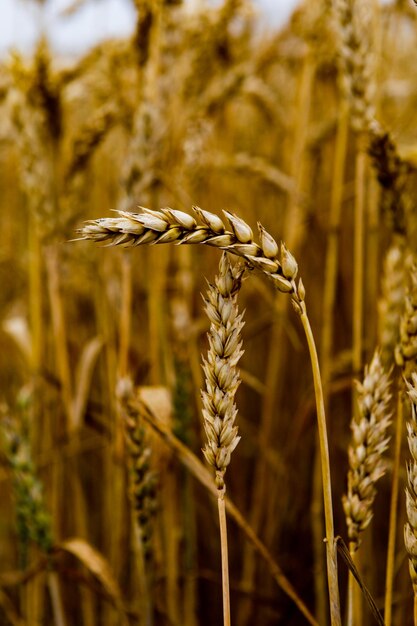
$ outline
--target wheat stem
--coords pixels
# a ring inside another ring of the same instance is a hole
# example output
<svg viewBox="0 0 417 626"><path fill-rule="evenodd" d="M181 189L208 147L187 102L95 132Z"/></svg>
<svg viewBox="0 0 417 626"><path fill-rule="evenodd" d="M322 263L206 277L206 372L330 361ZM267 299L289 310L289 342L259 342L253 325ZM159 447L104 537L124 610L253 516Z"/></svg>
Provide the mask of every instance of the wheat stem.
<svg viewBox="0 0 417 626"><path fill-rule="evenodd" d="M337 554L334 533L330 466L327 431L323 393L318 358L314 338L304 303L303 302L302 312L300 316L307 340L311 362L314 384L317 414L317 419L321 461L323 489L323 498L325 518L326 538L326 550L331 622L332 626L341 626L340 603L339 596L337 566Z"/></svg>
<svg viewBox="0 0 417 626"><path fill-rule="evenodd" d="M223 622L224 626L230 626L231 621L230 614L230 604L229 581L228 554L227 529L225 505L224 495L225 497L225 488L218 490L218 507L220 531L221 543L222 580L223 613Z"/></svg>

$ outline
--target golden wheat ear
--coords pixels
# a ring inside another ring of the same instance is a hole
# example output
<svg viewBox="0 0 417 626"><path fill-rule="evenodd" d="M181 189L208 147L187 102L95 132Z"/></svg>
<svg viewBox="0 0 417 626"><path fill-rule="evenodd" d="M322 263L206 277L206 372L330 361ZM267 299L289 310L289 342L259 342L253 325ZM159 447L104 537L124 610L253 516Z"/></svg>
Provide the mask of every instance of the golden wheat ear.
<svg viewBox="0 0 417 626"><path fill-rule="evenodd" d="M358 410L354 415L351 422L352 438L348 453L349 457L348 488L347 493L343 498L343 504L348 530L350 552L354 553L360 547L361 535L370 523L373 515L372 507L376 494L376 483L384 474L386 470L386 462L383 455L387 449L390 437L386 435L391 422L390 402L391 400L389 375L383 370L380 353L376 351L370 364L365 369L365 375L362 383L357 382L357 398Z"/></svg>

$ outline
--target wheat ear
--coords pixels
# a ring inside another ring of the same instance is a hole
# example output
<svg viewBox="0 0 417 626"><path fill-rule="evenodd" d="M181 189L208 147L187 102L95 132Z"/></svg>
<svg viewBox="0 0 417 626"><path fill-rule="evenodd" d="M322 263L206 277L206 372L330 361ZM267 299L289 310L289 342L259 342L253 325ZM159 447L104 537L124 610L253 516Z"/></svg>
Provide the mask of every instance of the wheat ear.
<svg viewBox="0 0 417 626"><path fill-rule="evenodd" d="M409 567L414 596L414 625L417 626L417 373L414 372L411 377L411 382L406 383L408 396L411 402L412 413L411 420L407 422L408 442L412 460L407 464L408 486L406 490L406 505L408 522L404 526L404 537L405 545L409 558Z"/></svg>
<svg viewBox="0 0 417 626"><path fill-rule="evenodd" d="M343 505L347 522L351 553L356 552L360 545L360 535L368 527L373 515L372 508L376 493L375 483L385 474L386 464L383 455L388 446L387 430L391 422L391 416L389 408L391 397L389 390L390 383L388 374L384 371L378 350L374 355L370 365L365 368L365 375L362 383L357 382L357 394L358 412L351 420L352 439L349 451L348 492L343 498Z"/></svg>
<svg viewBox="0 0 417 626"><path fill-rule="evenodd" d="M326 549L331 622L332 626L341 626L341 620L337 568L337 558L334 529L330 465L325 409L318 357L313 333L310 325L305 302L305 290L301 279L295 282L298 271L298 266L296 260L283 244L279 247L271 235L259 223L260 246L253 241L253 233L249 225L236 215L228 212L224 212L232 230L227 231L221 219L215 214L193 207L200 223L187 213L167 208L158 211L143 209L144 213L136 214L119 211L119 217L99 219L87 222L79 231L81 240L108 241L110 245L135 245L165 243L202 243L222 249L243 258L250 267L258 269L272 280L278 290L290 294L295 311L299 314L308 345L314 383L321 462L322 466L323 495L326 531Z"/></svg>
<svg viewBox="0 0 417 626"><path fill-rule="evenodd" d="M152 562L153 552L152 539L154 527L154 520L157 509L157 477L151 468L151 449L147 441L144 422L140 411L141 405L134 409L130 403L134 397L134 390L132 382L129 378L121 378L118 383L116 393L124 419L124 432L129 455L130 483L130 496L134 529L135 549L139 574L140 594L139 600L145 623L152 623L152 605L150 592L152 587Z"/></svg>
<svg viewBox="0 0 417 626"><path fill-rule="evenodd" d="M245 259L249 265L261 271L271 279L279 291L291 294L296 302L303 300L304 289L301 282L297 286L294 280L297 272L297 265L291 254L282 245L281 254L277 244L270 234L259 223L260 246L253 241L253 232L249 225L236 215L226 211L224 213L232 230L227 230L222 220L217 215L193 206L194 213L199 221L187 213L169 208L156 211L141 207L143 213L132 213L124 211L117 211L119 217L105 218L89 221L77 232L81 235L80 239L86 239L102 242L106 241L111 245L136 246L146 244L174 243L179 244L204 244L226 250Z"/></svg>
<svg viewBox="0 0 417 626"><path fill-rule="evenodd" d="M43 486L37 475L32 456L29 440L18 426L16 420L0 413L0 434L4 448L6 457L12 473L13 487L16 503L17 530L21 544L23 561L22 565L26 566L26 552L29 542L33 542L50 559L47 580L55 623L59 626L66 626L66 622L59 585L58 577L51 557L53 549L52 522L46 507L43 490Z"/></svg>
<svg viewBox="0 0 417 626"><path fill-rule="evenodd" d="M241 330L243 326L242 315L238 312L237 297L241 284L242 275L244 271L244 264L237 264L234 268L230 263L227 254L223 253L219 266L219 271L214 284L210 284L205 301L205 310L211 324L208 335L209 347L206 360L202 359L206 389L202 393L204 427L207 437L207 443L203 450L207 462L214 468L217 491L221 543L224 626L230 626L230 605L227 536L225 505L224 497L226 489L224 476L231 459L231 454L239 442L238 430L234 423L237 413L234 397L241 380L236 366L242 354Z"/></svg>

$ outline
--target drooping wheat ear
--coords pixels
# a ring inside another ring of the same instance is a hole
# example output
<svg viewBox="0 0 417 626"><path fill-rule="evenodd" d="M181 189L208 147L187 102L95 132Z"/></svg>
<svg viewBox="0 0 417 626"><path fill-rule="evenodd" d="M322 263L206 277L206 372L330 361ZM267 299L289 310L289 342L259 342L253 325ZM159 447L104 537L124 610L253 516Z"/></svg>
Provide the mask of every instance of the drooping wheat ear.
<svg viewBox="0 0 417 626"><path fill-rule="evenodd" d="M150 462L151 450L146 440L145 431L140 414L133 410L129 401L134 397L131 380L123 379L118 383L117 394L122 406L125 419L125 434L129 454L130 474L130 494L142 550L145 561L151 557L152 549L153 520L157 510L157 475L152 471Z"/></svg>
<svg viewBox="0 0 417 626"><path fill-rule="evenodd" d="M51 520L45 504L42 484L37 476L33 461L29 442L25 435L21 432L15 421L6 414L1 416L1 431L6 457L12 473L13 486L16 504L17 530L21 544L22 558L26 559L26 552L29 542L33 542L46 554L50 553L53 545Z"/></svg>
<svg viewBox="0 0 417 626"><path fill-rule="evenodd" d="M339 58L342 88L349 103L351 115L351 123L354 130L358 132L367 132L376 124L373 100L373 90L374 84L372 80L371 53L369 37L370 27L370 3L351 0L336 0L334 4L335 10L335 21L339 39Z"/></svg>
<svg viewBox="0 0 417 626"><path fill-rule="evenodd" d="M224 489L224 475L230 460L231 454L239 442L238 429L234 424L237 412L234 400L235 393L240 383L240 378L236 366L243 353L242 349L241 330L243 326L242 315L238 313L237 298L244 270L244 264L232 266L226 253L223 253L220 262L218 275L215 279L215 284L210 284L205 301L205 310L211 323L210 330L208 334L209 344L207 359L203 359L206 389L202 393L204 426L207 437L207 443L203 451L206 460L216 471L216 485L219 490Z"/></svg>
<svg viewBox="0 0 417 626"><path fill-rule="evenodd" d="M403 238L398 238L398 240L391 245L385 258L381 283L381 296L378 303L378 340L381 350L381 359L383 363L389 365L393 363L395 350L399 340L399 332L401 316L403 311L406 285L405 243Z"/></svg>
<svg viewBox="0 0 417 626"><path fill-rule="evenodd" d="M407 465L408 483L406 490L406 505L408 522L405 524L404 533L405 546L409 556L409 569L414 591L415 605L417 596L417 373L413 372L411 376L411 381L406 383L407 389L407 393L411 402L412 412L410 421L407 422L408 440L409 447L412 459ZM416 616L416 605L415 607L415 618Z"/></svg>
<svg viewBox="0 0 417 626"><path fill-rule="evenodd" d="M397 346L395 353L396 362L403 370L403 374L406 379L409 379L412 373L416 370L417 364L417 266L414 265L410 274L410 284L406 294L404 314L401 319L400 328L400 342Z"/></svg>
<svg viewBox="0 0 417 626"><path fill-rule="evenodd" d="M224 213L232 230L227 230L222 220L217 215L193 206L193 208L199 222L187 213L167 208L156 211L141 207L143 213L135 213L117 211L119 218L105 218L89 221L78 231L81 240L107 241L111 246L115 245L136 246L146 244L174 243L179 244L196 244L201 243L222 249L245 259L250 266L261 271L271 279L278 290L291 295L294 303L300 313L304 310L305 290L301 278L296 285L295 279L298 271L297 262L283 244L279 247L271 235L258 223L260 241L259 245L253 241L253 232L249 225L236 215L226 211Z"/></svg>
<svg viewBox="0 0 417 626"><path fill-rule="evenodd" d="M360 544L360 535L368 527L373 515L372 508L376 493L376 482L385 474L386 464L383 455L388 446L387 430L391 422L391 414L389 408L391 396L389 390L390 385L389 376L383 369L380 354L376 351L370 364L365 369L365 375L362 383L357 382L357 394L358 412L351 420L352 440L349 452L348 492L343 498L343 505L347 524L350 543L350 551L355 552Z"/></svg>

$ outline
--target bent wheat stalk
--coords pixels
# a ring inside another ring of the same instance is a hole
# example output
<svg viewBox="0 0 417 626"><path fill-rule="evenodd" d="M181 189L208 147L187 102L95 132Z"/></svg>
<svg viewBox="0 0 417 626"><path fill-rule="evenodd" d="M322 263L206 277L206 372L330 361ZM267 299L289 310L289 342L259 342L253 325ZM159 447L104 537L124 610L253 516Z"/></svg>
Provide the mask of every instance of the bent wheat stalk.
<svg viewBox="0 0 417 626"><path fill-rule="evenodd" d="M93 220L86 223L78 232L81 240L107 241L110 246L119 245L134 246L148 244L175 243L179 245L201 243L222 249L243 258L249 266L262 272L272 281L278 290L290 294L295 311L299 314L307 340L312 367L316 402L322 473L326 536L327 565L331 623L332 626L341 626L341 621L337 571L337 556L334 531L329 452L322 386L316 347L305 304L305 291L302 281L295 282L298 271L297 261L282 243L280 249L277 243L261 224L258 224L260 244L254 243L252 230L248 224L232 213L223 211L232 229L227 230L222 220L216 215L194 206L194 211L199 222L192 216L184 212L167 208L156 211L143 208L143 213L131 213L117 210L118 217Z"/></svg>

